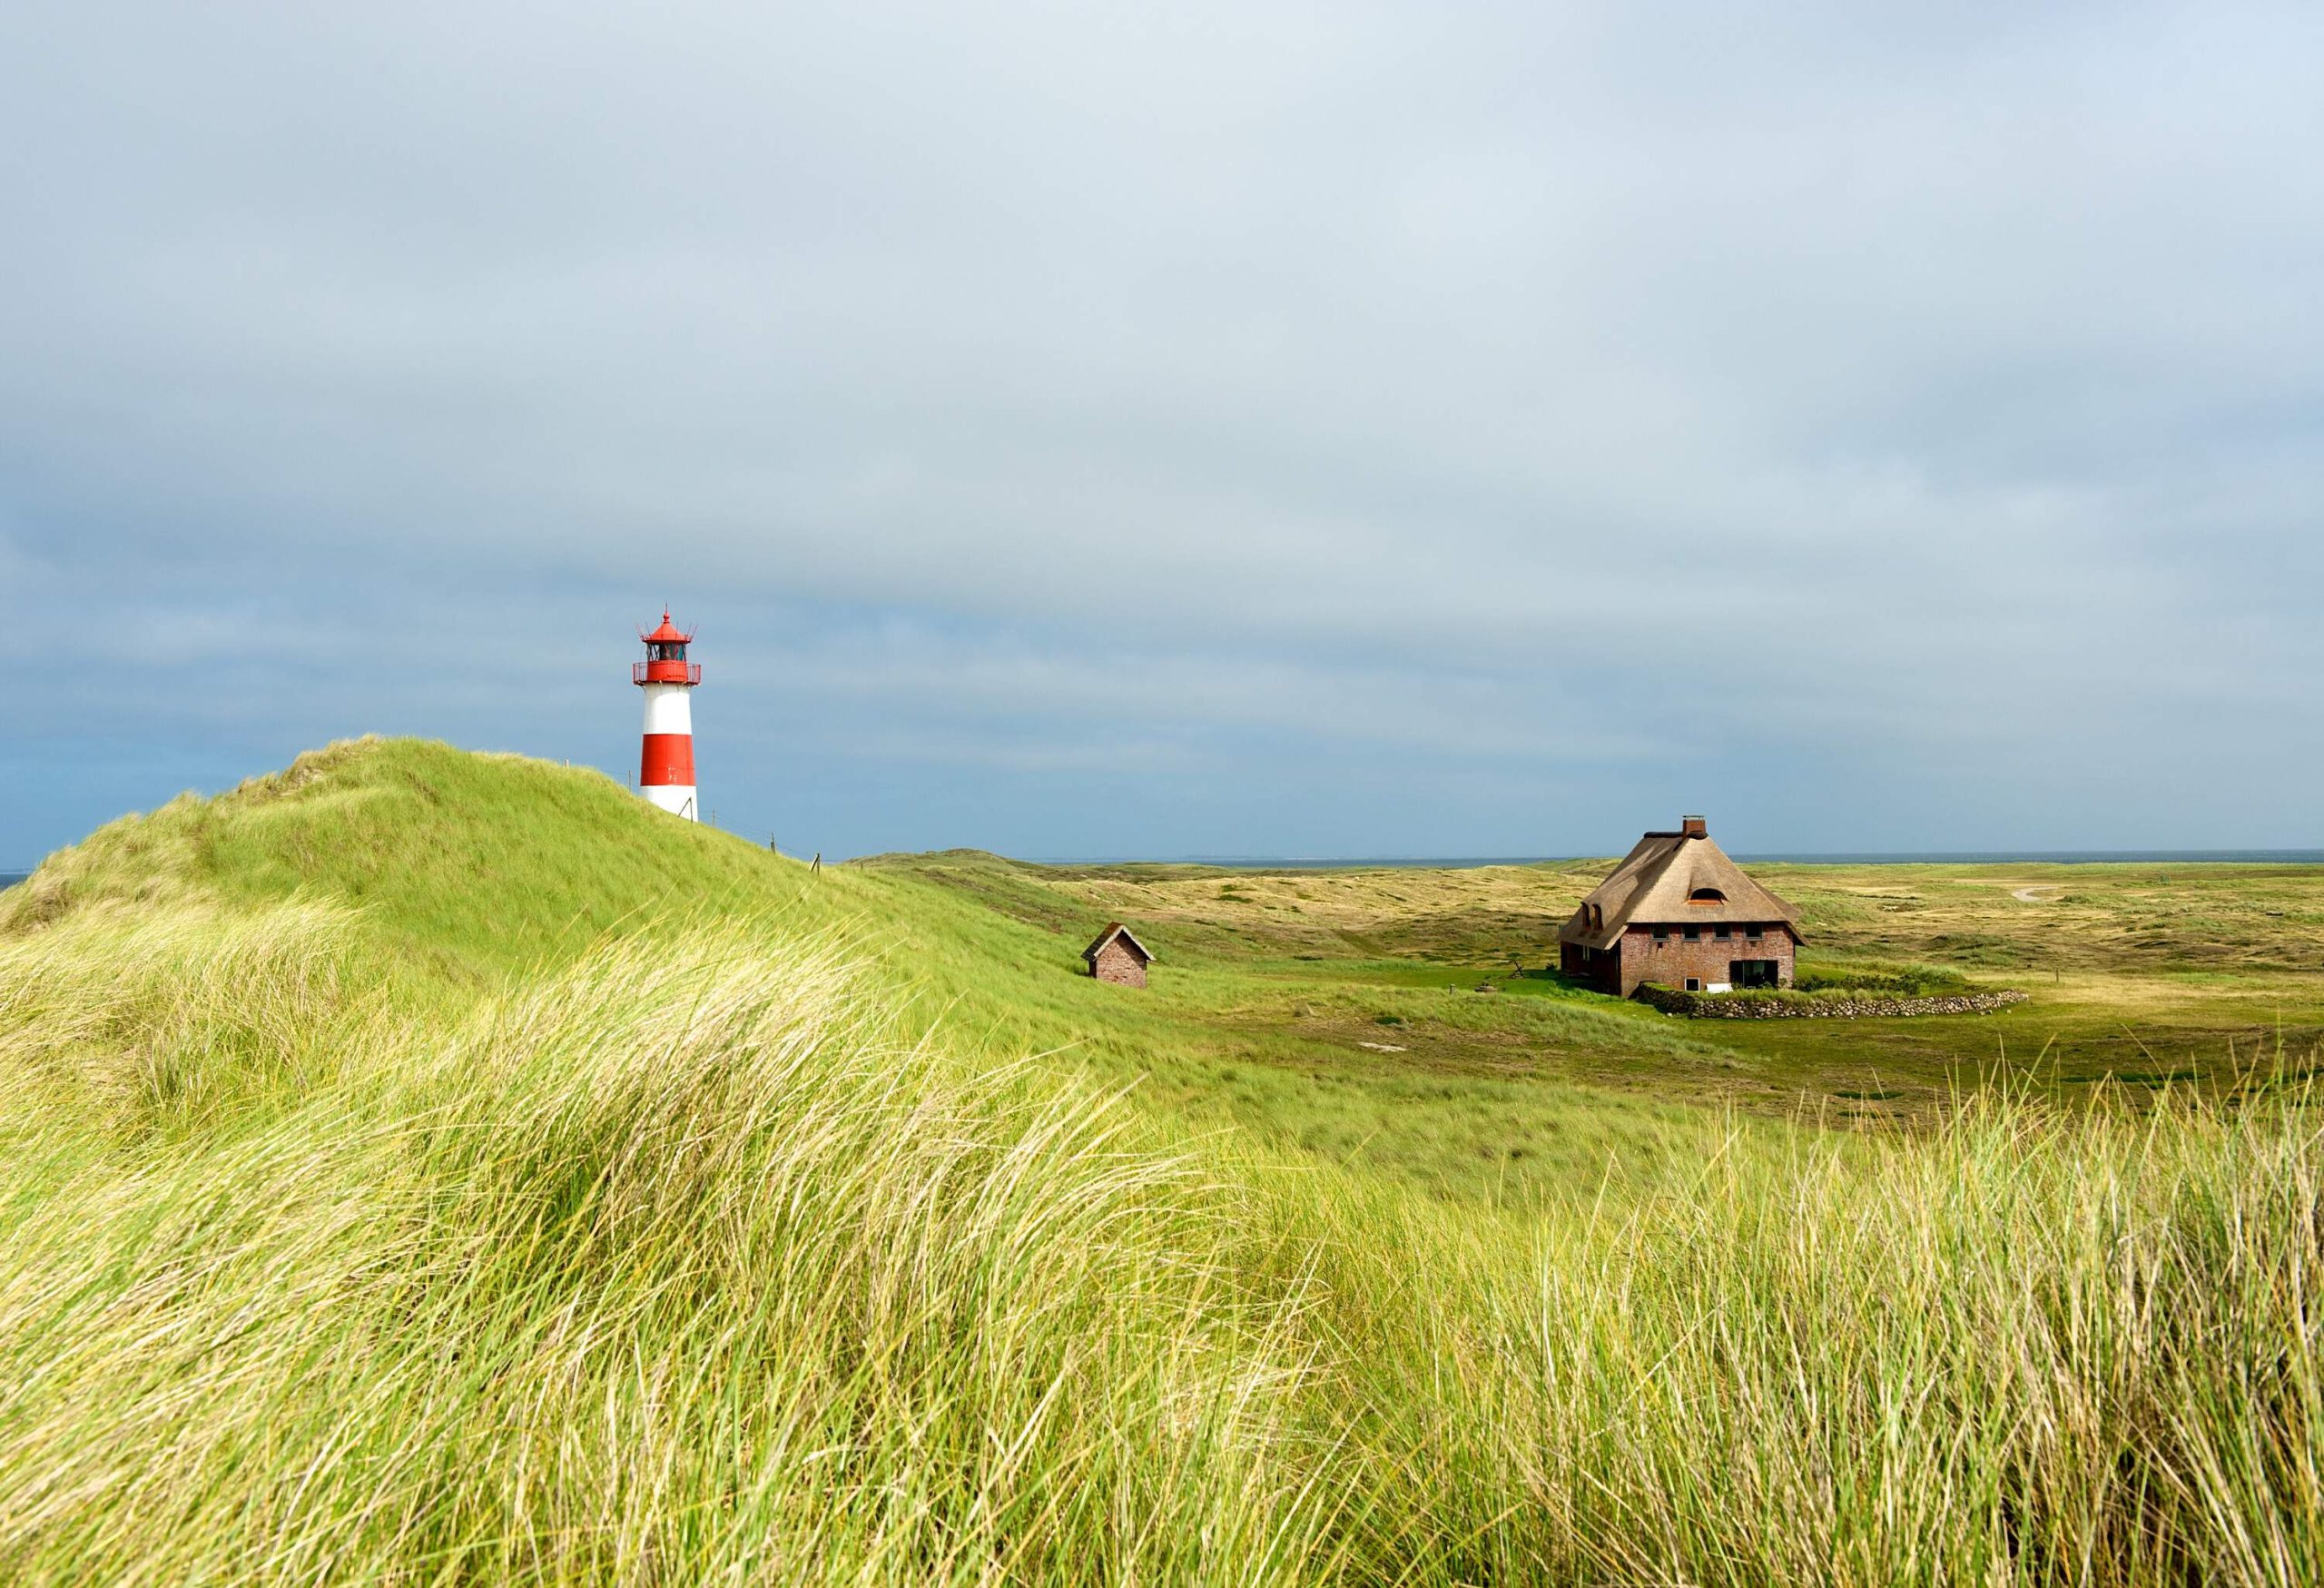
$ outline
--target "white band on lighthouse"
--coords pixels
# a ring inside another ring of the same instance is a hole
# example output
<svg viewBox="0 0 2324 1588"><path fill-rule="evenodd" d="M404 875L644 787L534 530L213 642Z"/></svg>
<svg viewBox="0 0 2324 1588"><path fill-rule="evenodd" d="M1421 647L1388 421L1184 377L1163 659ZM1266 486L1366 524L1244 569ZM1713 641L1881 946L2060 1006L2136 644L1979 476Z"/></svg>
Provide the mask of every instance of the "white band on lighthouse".
<svg viewBox="0 0 2324 1588"><path fill-rule="evenodd" d="M691 735L690 691L688 686L674 684L649 683L644 686L645 705L644 732L648 735L665 734Z"/></svg>
<svg viewBox="0 0 2324 1588"><path fill-rule="evenodd" d="M654 784L644 786L640 792L648 802L661 809L689 820L699 820L696 800L696 789L694 785Z"/></svg>

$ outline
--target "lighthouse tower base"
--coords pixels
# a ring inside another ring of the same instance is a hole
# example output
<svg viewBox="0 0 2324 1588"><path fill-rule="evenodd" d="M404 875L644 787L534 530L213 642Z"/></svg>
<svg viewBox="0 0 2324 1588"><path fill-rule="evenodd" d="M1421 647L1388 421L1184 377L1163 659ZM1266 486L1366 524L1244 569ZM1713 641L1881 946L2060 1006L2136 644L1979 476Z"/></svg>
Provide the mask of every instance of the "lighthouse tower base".
<svg viewBox="0 0 2324 1588"><path fill-rule="evenodd" d="M699 821L695 787L692 785L663 784L649 784L641 788L640 792L645 800L661 809L691 821Z"/></svg>

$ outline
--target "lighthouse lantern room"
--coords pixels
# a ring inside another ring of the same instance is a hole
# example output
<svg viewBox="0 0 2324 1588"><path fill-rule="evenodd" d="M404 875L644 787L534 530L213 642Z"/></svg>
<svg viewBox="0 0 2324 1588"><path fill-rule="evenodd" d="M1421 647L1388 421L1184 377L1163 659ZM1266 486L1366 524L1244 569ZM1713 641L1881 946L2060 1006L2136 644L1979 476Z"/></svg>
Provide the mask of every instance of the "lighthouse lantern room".
<svg viewBox="0 0 2324 1588"><path fill-rule="evenodd" d="M693 635L678 630L665 608L659 627L640 636L646 648L646 660L633 664L633 683L645 692L644 736L638 784L643 796L660 808L688 820L699 820L691 729L690 691L701 682L701 666L686 658Z"/></svg>

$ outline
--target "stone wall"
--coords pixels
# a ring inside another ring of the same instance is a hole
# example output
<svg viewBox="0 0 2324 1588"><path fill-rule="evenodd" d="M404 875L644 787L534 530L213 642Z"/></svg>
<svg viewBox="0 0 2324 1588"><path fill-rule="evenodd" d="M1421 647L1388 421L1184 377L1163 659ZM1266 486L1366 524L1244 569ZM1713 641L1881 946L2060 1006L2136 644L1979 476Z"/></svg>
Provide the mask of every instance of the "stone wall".
<svg viewBox="0 0 2324 1588"><path fill-rule="evenodd" d="M1690 993L1649 983L1637 988L1635 999L1664 1011L1696 1018L1758 1019L1814 1018L1858 1018L1988 1013L2026 1000L2025 992L2011 990L1985 992L1912 997L1880 994L1734 992L1724 994Z"/></svg>

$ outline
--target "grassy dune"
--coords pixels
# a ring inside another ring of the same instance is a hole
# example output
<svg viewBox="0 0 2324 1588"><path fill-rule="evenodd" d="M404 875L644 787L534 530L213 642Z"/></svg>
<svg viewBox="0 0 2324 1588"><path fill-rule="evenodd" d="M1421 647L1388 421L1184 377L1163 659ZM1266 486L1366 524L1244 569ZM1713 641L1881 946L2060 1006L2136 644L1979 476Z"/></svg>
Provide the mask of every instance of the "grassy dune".
<svg viewBox="0 0 2324 1588"><path fill-rule="evenodd" d="M392 743L338 747L234 794L115 824L0 902L0 1579L31 1582L1379 1582L2299 1583L2324 1577L2324 1153L2302 1091L2065 1109L2024 1092L1982 1093L1927 1129L1874 1135L1782 1127L1708 1101L1649 1110L1571 1086L1631 1167L1523 1200L1450 1195L1416 1174L1306 1153L1265 1105L1196 1107L1212 1041L1251 987L1231 966L1190 967L1188 1002L1140 1010L1064 974L1064 935L925 876L796 864L647 812L595 774ZM1680 1090L1718 1055L1625 1012L1512 997L1579 1052L1635 1033ZM1485 995L1423 984L1377 995L1452 1001Z"/></svg>

